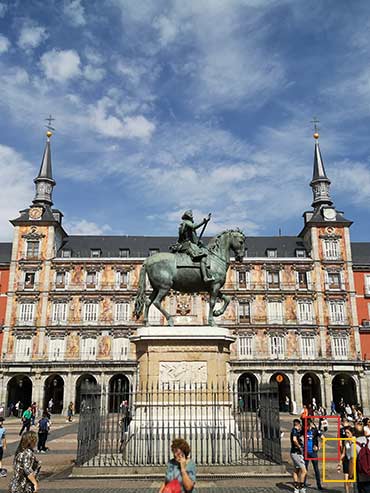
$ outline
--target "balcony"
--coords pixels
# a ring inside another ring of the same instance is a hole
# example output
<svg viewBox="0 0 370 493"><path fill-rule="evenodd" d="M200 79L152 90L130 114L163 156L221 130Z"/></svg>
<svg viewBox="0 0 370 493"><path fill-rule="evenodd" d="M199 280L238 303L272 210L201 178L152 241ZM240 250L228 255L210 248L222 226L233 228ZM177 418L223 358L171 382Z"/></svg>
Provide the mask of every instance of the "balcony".
<svg viewBox="0 0 370 493"><path fill-rule="evenodd" d="M18 282L16 285L16 291L39 291L40 289L40 283L36 282Z"/></svg>
<svg viewBox="0 0 370 493"><path fill-rule="evenodd" d="M19 327L30 326L34 326L35 324L35 318L34 318L31 320L25 320L18 318L15 321L15 326L21 326Z"/></svg>
<svg viewBox="0 0 370 493"><path fill-rule="evenodd" d="M365 328L369 328L370 330L370 320L364 319L362 321L362 326Z"/></svg>
<svg viewBox="0 0 370 493"><path fill-rule="evenodd" d="M80 291L84 291L88 290L97 291L113 291L126 290L130 289L129 285L123 282L121 283L88 283L90 284L84 283L57 283L53 282L50 286L50 290L57 290ZM151 289L149 285L148 289Z"/></svg>

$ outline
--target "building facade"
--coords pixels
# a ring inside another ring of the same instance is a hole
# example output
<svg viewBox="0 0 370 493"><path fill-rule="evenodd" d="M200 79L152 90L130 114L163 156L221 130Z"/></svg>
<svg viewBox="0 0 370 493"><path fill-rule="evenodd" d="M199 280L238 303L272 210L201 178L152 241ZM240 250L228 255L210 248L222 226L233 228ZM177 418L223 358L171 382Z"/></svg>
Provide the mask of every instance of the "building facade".
<svg viewBox="0 0 370 493"><path fill-rule="evenodd" d="M95 382L108 389L118 385L136 384L138 368L134 345L131 340L143 320L133 320L133 307L142 263L146 257L160 251L166 251L177 238L132 236L70 236L63 228L61 211L53 208L52 193L55 182L52 176L50 137L49 133L39 173L35 181L36 193L31 206L21 211L19 217L13 220L14 234L11 250L2 243L4 266L8 265L7 305L2 334L1 402L6 405L21 400L25 406L32 400L44 407L52 397L55 412L64 412L71 400L79 410L81 384L86 381ZM304 213L304 227L297 237L247 237L244 262L232 261L223 291L233 300L218 322L237 338L232 345L228 375L229 383L236 383L245 389L256 389L261 383L278 382L282 410L287 396L300 407L314 398L327 408L342 398L348 403L361 403L367 410L369 393L367 373L362 357L360 328L364 328L365 317L356 294L361 258L370 244L361 248L350 242L350 221L334 206L330 196L330 181L326 175L318 140L315 133L314 170L311 186L313 191L312 210ZM165 299L165 307L175 318L177 325L202 325L206 323L208 306L205 294L185 295L173 292ZM149 319L152 325L164 324L163 316L152 306Z"/></svg>

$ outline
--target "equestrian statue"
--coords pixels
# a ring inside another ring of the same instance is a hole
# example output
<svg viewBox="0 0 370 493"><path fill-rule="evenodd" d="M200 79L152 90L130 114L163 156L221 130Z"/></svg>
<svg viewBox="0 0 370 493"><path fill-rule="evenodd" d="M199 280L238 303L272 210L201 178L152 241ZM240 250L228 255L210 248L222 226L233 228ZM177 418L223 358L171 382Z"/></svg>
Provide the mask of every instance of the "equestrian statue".
<svg viewBox="0 0 370 493"><path fill-rule="evenodd" d="M211 213L198 224L194 223L192 210L188 210L183 215L179 230L178 242L170 247L170 253L163 252L154 254L145 260L140 273L138 292L135 301L134 315L139 319L144 309L144 324L148 326L148 317L149 309L152 303L164 315L169 325L173 326L173 318L161 305L162 301L171 289L183 293L194 293L207 291L209 295L209 310L208 325L215 325L214 318L223 314L230 302L230 298L220 292L225 283L227 270L230 264L230 253L233 252L237 261L242 261L245 251L245 235L238 229L224 231L210 240L207 247L202 243L201 238L211 217ZM146 274L153 289L148 299L146 295ZM214 310L217 299L223 300L223 305L219 310ZM198 238L196 230L204 226Z"/></svg>

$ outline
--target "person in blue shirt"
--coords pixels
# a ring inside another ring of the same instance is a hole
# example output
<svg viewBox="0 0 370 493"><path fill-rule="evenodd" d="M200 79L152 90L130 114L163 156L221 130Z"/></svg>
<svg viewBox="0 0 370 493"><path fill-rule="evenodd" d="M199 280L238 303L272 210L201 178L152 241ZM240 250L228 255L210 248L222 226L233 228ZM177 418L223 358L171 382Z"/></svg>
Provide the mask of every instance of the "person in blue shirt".
<svg viewBox="0 0 370 493"><path fill-rule="evenodd" d="M7 470L2 468L2 461L4 450L6 450L7 446L6 437L6 430L3 425L4 419L3 417L0 417L0 477L5 477L7 474Z"/></svg>
<svg viewBox="0 0 370 493"><path fill-rule="evenodd" d="M321 431L319 431L312 420L308 420L306 434L305 436L306 454L305 462L307 471L308 471L309 463L311 462L313 466L318 490L323 490L321 482L318 460L318 451L320 450L320 446L319 439L321 439L322 435Z"/></svg>
<svg viewBox="0 0 370 493"><path fill-rule="evenodd" d="M167 484L176 479L181 484L181 493L195 493L196 469L195 463L189 458L190 452L190 446L184 439L178 438L171 443L171 449L175 457L168 462L167 467L165 482L160 488L159 493L165 491Z"/></svg>

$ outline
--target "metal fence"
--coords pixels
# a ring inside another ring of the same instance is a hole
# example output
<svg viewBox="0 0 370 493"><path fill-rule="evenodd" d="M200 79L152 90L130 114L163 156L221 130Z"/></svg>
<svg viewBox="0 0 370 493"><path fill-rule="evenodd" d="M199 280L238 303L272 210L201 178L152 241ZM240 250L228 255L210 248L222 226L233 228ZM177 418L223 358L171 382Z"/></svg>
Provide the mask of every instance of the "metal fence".
<svg viewBox="0 0 370 493"><path fill-rule="evenodd" d="M78 437L77 466L157 466L166 464L171 456L171 440L180 437L188 441L191 447L193 460L199 465L261 465L282 462L281 453L278 392L277 385L265 385L253 390L227 385L165 385L140 388L117 387L113 392L102 392L95 385L82 388L82 396Z"/></svg>

